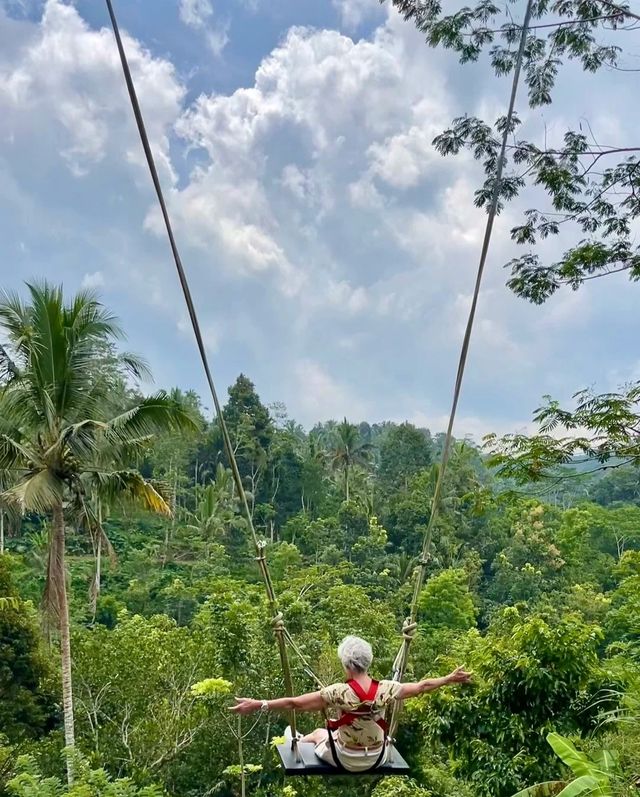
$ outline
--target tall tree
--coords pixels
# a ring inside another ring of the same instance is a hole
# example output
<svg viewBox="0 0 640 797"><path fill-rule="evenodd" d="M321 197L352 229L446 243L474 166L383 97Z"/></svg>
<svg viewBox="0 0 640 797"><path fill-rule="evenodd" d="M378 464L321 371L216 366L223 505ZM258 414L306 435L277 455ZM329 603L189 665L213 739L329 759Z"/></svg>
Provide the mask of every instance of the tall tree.
<svg viewBox="0 0 640 797"><path fill-rule="evenodd" d="M104 379L96 363L106 344L123 336L116 320L90 292L81 292L66 303L61 289L46 283L28 286L30 301L26 304L16 295L6 295L0 303L0 326L5 340L0 356L0 469L12 473L16 481L2 496L23 510L51 515L45 598L45 606L60 631L65 742L68 749L75 746L69 619L65 559L65 529L71 515L99 535L104 534L91 508L91 497L98 495L111 502L117 495L138 501L152 511L169 512L169 507L153 486L129 466L132 457L147 445L151 435L160 430L192 426L193 422L182 406L162 393L144 399L114 417L109 417L110 402L109 381ZM133 375L140 375L143 369L134 357L127 357L126 366ZM68 757L68 777L73 779L72 758Z"/></svg>
<svg viewBox="0 0 640 797"><path fill-rule="evenodd" d="M254 502L262 500L263 496L258 494L268 463L268 456L274 432L273 421L267 407L263 405L253 383L245 375L240 374L236 381L228 390L229 399L223 410L224 418L227 425L240 473L252 494ZM208 431L204 445L199 448L197 455L202 475L214 477L219 461L230 467L224 447L222 436L218 425L215 420Z"/></svg>
<svg viewBox="0 0 640 797"><path fill-rule="evenodd" d="M587 389L574 396L575 408L564 407L557 401L547 397L544 405L534 412L534 421L539 427L536 435L509 434L501 438L489 434L485 441L492 454L490 464L499 466L500 475L522 482L537 481L544 478L561 480L576 477L560 467L567 465L586 465L582 474L626 466L640 467L640 382L636 382L619 393L595 394Z"/></svg>
<svg viewBox="0 0 640 797"><path fill-rule="evenodd" d="M278 529L291 516L300 510L304 500L303 489L303 471L304 461L300 452L303 445L297 436L297 428L286 427L282 430L276 430L273 437L268 462L268 493L266 498L275 511L274 521Z"/></svg>
<svg viewBox="0 0 640 797"><path fill-rule="evenodd" d="M407 490L410 478L418 472L431 464L433 455L433 444L429 433L419 429L409 423L404 423L391 429L385 437L381 445L380 452L379 478L383 487L390 491L401 489Z"/></svg>
<svg viewBox="0 0 640 797"><path fill-rule="evenodd" d="M640 472L638 468L624 467L608 473L591 487L589 494L594 501L604 506L617 502L633 503L640 506Z"/></svg>
<svg viewBox="0 0 640 797"><path fill-rule="evenodd" d="M321 435L317 432L312 431L308 435L302 456L303 457L301 483L302 494L301 499L303 509L308 512L317 509L321 503L325 490L325 476L328 453L322 443Z"/></svg>
<svg viewBox="0 0 640 797"><path fill-rule="evenodd" d="M240 430L245 425L250 426L256 444L266 451L269 447L273 434L273 423L268 408L263 405L252 381L241 373L234 384L228 390L229 399L224 409L224 415L230 431Z"/></svg>
<svg viewBox="0 0 640 797"><path fill-rule="evenodd" d="M540 141L526 140L517 133L521 121L515 116L508 152L512 165L507 164L498 188L501 204L512 199L528 185L543 188L551 207L533 207L526 211L523 221L512 229L512 239L519 244L535 247L539 240L571 230L581 238L554 263L543 262L534 249L508 263L511 268L510 288L518 295L539 304L565 285L577 289L584 281L624 271L632 281L640 279L640 247L634 236L634 221L640 214L640 148L629 141L598 143L598 131L566 130L562 137L549 135L546 124ZM562 68L578 61L587 75L604 67L628 71L620 64L622 53L616 33L638 24L640 16L625 3L608 0L545 0L533 3L531 22L524 51L523 70L530 108L551 104L556 79ZM510 8L487 0L478 0L474 6L450 6L422 0L392 0L393 5L425 35L429 45L455 50L463 63L477 60L486 49L496 75L506 75L514 70L522 28L512 18ZM506 118L489 121L466 116L454 120L451 127L433 141L442 155L456 154L466 148L484 165L486 180L476 193L476 205L488 207L495 187L496 164Z"/></svg>
<svg viewBox="0 0 640 797"><path fill-rule="evenodd" d="M342 472L344 477L345 499L350 501L350 474L355 465L365 465L370 461L372 444L362 441L358 427L350 423L345 419L335 427L333 450L331 454L333 468Z"/></svg>

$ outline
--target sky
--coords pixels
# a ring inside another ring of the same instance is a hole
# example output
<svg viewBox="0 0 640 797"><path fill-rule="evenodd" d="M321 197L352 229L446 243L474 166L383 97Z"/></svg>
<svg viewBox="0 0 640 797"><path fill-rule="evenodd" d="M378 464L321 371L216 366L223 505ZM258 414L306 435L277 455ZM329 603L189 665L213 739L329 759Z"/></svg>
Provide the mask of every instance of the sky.
<svg viewBox="0 0 640 797"><path fill-rule="evenodd" d="M361 0L114 0L181 253L190 279L216 381L222 393L241 371L253 380L264 403L285 402L289 415L308 427L323 419L411 421L440 432L445 426L486 216L472 205L481 174L470 156L441 159L430 142L454 117L467 113L493 119L505 111L511 81L495 78L484 63L461 67L453 54L427 48L422 37L387 4ZM204 379L128 101L104 3L93 0L0 0L0 287L23 291L24 281L46 278L71 292L91 286L120 319L128 335L127 348L148 358L158 388L194 388L208 407ZM532 199L525 193L496 223L455 431L459 436L527 430L532 411L547 393L564 401L582 387L609 390L639 376L637 290L620 275L594 281L577 292L563 291L537 308L509 293L503 264L519 253L508 234ZM529 134L556 141L568 126L587 125L597 139L631 147L640 124L636 74L607 71L586 78L576 65L562 72L552 106L531 112L520 102L518 111ZM552 260L567 242L553 240L542 251ZM629 40L629 58L640 56L640 39Z"/></svg>

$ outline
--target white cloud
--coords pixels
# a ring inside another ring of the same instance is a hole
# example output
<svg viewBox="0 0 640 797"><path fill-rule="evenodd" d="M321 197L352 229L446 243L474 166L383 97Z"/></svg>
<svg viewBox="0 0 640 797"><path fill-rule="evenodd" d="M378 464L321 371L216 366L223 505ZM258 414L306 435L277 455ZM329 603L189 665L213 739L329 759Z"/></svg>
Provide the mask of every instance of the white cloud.
<svg viewBox="0 0 640 797"><path fill-rule="evenodd" d="M442 158L436 151L432 143L435 136L442 131L449 121L447 110L447 102L439 80L433 80L428 97L419 101L411 108L410 125L380 142L374 142L370 147L368 153L371 164L371 172L394 189L405 189L415 187L435 168L442 167Z"/></svg>
<svg viewBox="0 0 640 797"><path fill-rule="evenodd" d="M105 281L103 273L101 271L97 271L92 273L88 273L84 276L81 284L82 288L87 289L94 289L102 287L105 285Z"/></svg>
<svg viewBox="0 0 640 797"><path fill-rule="evenodd" d="M293 28L279 47L260 63L253 87L238 89L230 95L202 95L175 126L187 145L204 151L210 161L193 171L189 184L172 196L173 212L189 242L203 250L222 246L228 268L242 275L273 273L281 290L291 296L305 288L308 303L338 305L340 297L353 313L365 307L366 286L348 277L339 261L343 258L320 228L325 223L335 224L347 205L355 203L373 210L383 204L371 181L376 174L391 184L399 171L384 153L389 141L394 140L398 160L403 143L401 130L416 141L415 125L430 116L431 127L437 123L434 107L424 102L423 90L405 81L406 51L382 28L371 41L356 42L336 32ZM405 185L413 184L419 176L418 153L407 142L406 175L397 179ZM151 229L156 225L153 215L146 222ZM433 79L436 94L442 81ZM282 164L283 151L291 156ZM344 295L347 284L353 295ZM277 175L271 172L280 163Z"/></svg>
<svg viewBox="0 0 640 797"><path fill-rule="evenodd" d="M220 344L221 336L219 329L215 324L210 323L200 328L205 347L210 355L218 352ZM189 341L195 341L193 329L191 322L187 317L181 317L178 321L176 325L179 332Z"/></svg>
<svg viewBox="0 0 640 797"><path fill-rule="evenodd" d="M321 365L317 362L309 359L303 359L295 364L294 372L296 388L298 392L300 405L300 416L305 423L312 423L319 419L340 419L345 417L362 419L366 417L371 408L356 394L348 387L340 383Z"/></svg>
<svg viewBox="0 0 640 797"><path fill-rule="evenodd" d="M230 26L228 22L225 22L206 33L206 41L209 48L215 57L220 57L223 51L229 43L229 30Z"/></svg>
<svg viewBox="0 0 640 797"><path fill-rule="evenodd" d="M457 439L471 438L477 445L481 445L483 437L489 433L504 434L511 433L515 431L522 434L533 434L537 428L527 420L507 420L498 416L491 417L474 415L457 414L454 424L453 434ZM399 423L407 421L420 428L427 428L431 430L445 431L449 421L449 415L445 413L439 414L426 411L422 409L416 409L403 418L399 416L393 420Z"/></svg>
<svg viewBox="0 0 640 797"><path fill-rule="evenodd" d="M394 136L381 143L374 142L371 146L369 152L372 162L372 171L393 188L404 189L415 186L425 175L431 162L438 162L431 143L431 138L426 130L413 126L408 131Z"/></svg>
<svg viewBox="0 0 640 797"><path fill-rule="evenodd" d="M180 19L187 25L191 27L198 28L204 27L213 16L213 7L210 0L180 0L179 5L179 11Z"/></svg>
<svg viewBox="0 0 640 797"><path fill-rule="evenodd" d="M140 146L133 126L118 56L111 31L105 28L99 31L91 30L74 7L57 0L47 0L40 23L20 47L17 61L5 63L0 52L0 101L3 111L0 121L0 130L22 143L30 139L47 137L65 160L74 176L82 176L109 154L115 154L137 164L142 163ZM184 94L172 64L165 60L153 58L138 42L124 34L123 39L138 92L142 96L147 127L163 176L172 180L173 172L170 166L166 128L177 116Z"/></svg>
<svg viewBox="0 0 640 797"><path fill-rule="evenodd" d="M183 23L189 27L203 32L208 47L216 57L220 57L223 51L229 42L229 32L230 24L228 20L222 23L214 24L214 9L210 0L180 0L179 7L179 16Z"/></svg>
<svg viewBox="0 0 640 797"><path fill-rule="evenodd" d="M299 200L305 200L309 193L309 177L299 167L294 164L288 164L282 171L282 175L281 180L283 185Z"/></svg>
<svg viewBox="0 0 640 797"><path fill-rule="evenodd" d="M379 0L333 0L334 7L338 10L342 22L344 26L350 29L356 28L366 19L381 16L381 12Z"/></svg>
<svg viewBox="0 0 640 797"><path fill-rule="evenodd" d="M365 210L379 210L385 207L384 197L378 190L371 179L371 174L364 174L360 178L349 185L348 189L350 201L355 208L359 208Z"/></svg>
<svg viewBox="0 0 640 797"><path fill-rule="evenodd" d="M327 295L329 301L337 307L345 309L348 312L355 315L365 310L369 304L369 298L366 290L361 286L354 288L346 281L342 281L338 282L330 281L328 287Z"/></svg>

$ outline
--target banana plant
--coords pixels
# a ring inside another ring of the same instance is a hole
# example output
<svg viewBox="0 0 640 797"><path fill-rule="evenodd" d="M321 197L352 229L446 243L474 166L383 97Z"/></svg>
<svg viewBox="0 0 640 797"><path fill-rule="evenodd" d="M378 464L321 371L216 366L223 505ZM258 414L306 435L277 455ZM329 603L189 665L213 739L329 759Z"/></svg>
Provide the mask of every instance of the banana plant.
<svg viewBox="0 0 640 797"><path fill-rule="evenodd" d="M556 733L550 733L547 737L548 742L556 754L575 776L571 781L549 781L525 788L512 797L613 797L612 781L616 773L616 763L611 753L605 750L598 751L592 758L577 749L570 740Z"/></svg>

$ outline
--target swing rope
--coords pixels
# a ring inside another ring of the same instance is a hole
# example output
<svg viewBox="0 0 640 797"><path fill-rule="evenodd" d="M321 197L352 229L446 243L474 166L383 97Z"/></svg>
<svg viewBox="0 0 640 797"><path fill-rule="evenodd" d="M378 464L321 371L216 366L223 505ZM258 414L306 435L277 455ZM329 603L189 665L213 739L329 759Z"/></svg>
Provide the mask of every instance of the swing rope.
<svg viewBox="0 0 640 797"><path fill-rule="evenodd" d="M190 288L177 246L142 114L116 17L111 0L106 0L107 7L119 54L130 101L149 170L162 214L175 264L206 378L213 401L217 419L222 435L225 450L231 467L233 479L253 542L257 561L264 583L272 618L272 626L277 642L286 693L291 697L295 695L287 650L288 633L285 627L283 616L279 609L265 554L266 543L258 538L229 433L215 386ZM300 759L297 743L296 721L295 710L289 713L292 733L292 745L298 760Z"/></svg>
<svg viewBox="0 0 640 797"><path fill-rule="evenodd" d="M417 630L417 613L420 594L425 581L427 568L429 564L433 534L439 514L442 490L451 452L454 426L482 282L495 220L497 215L508 140L511 130L519 81L533 7L534 0L528 0L523 21L519 46L515 64L508 110L505 122L500 151L496 166L496 172L472 299L460 353L454 388L452 404L427 527L425 533L408 616L403 623L401 644L393 666L393 679L399 681L403 679L408 661L410 647ZM400 703L396 702L392 711L389 734L393 739L399 722Z"/></svg>

